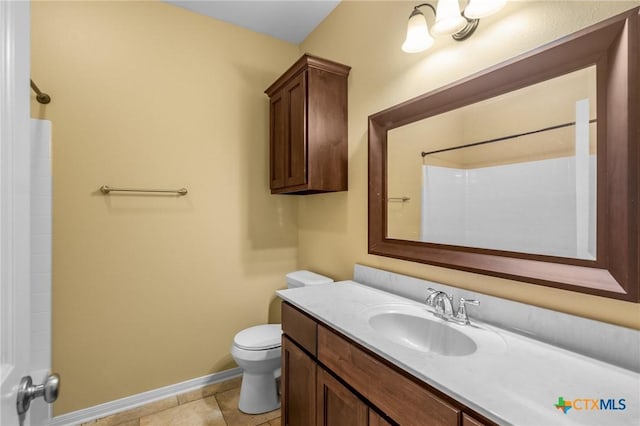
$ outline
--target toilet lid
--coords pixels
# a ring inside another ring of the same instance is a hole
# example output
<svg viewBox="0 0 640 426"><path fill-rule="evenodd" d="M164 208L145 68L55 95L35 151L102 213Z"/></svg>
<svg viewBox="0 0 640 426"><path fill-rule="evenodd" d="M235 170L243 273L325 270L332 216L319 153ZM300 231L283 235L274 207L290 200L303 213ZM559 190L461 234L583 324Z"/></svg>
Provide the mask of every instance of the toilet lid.
<svg viewBox="0 0 640 426"><path fill-rule="evenodd" d="M269 324L265 325L261 325L248 328L237 333L234 338L234 344L241 349L250 350L262 350L274 348L281 346L281 335L282 333L280 324Z"/></svg>

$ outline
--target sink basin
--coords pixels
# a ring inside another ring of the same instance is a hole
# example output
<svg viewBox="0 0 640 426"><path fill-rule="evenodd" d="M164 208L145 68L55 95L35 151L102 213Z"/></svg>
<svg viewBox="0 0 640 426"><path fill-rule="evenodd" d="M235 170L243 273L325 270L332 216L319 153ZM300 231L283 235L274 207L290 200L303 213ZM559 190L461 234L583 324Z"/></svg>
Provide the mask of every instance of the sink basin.
<svg viewBox="0 0 640 426"><path fill-rule="evenodd" d="M435 353L447 356L463 356L473 354L478 347L472 338L440 320L420 315L416 315L409 312L402 312L402 309L372 314L369 318L369 325L386 338L394 342L416 350Z"/></svg>

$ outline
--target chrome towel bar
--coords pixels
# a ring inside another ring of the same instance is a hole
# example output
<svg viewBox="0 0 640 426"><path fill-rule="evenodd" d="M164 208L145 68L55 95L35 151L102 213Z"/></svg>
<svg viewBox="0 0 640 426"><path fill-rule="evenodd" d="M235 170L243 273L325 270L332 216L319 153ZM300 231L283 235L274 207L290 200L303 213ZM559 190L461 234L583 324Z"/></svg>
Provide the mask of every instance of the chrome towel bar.
<svg viewBox="0 0 640 426"><path fill-rule="evenodd" d="M112 192L129 192L152 193L174 193L180 195L186 195L189 191L185 188L181 188L176 190L162 189L151 189L129 188L116 188L105 185L100 187L100 191L104 194L109 194Z"/></svg>

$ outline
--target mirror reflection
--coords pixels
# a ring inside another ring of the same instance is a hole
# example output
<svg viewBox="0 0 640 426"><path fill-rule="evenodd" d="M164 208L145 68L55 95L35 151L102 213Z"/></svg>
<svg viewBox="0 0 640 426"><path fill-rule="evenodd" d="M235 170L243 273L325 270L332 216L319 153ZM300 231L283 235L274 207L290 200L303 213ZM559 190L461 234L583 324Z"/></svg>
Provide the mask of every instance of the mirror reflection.
<svg viewBox="0 0 640 426"><path fill-rule="evenodd" d="M421 120L389 131L387 157L387 238L591 260L596 259L596 126L596 66L586 68L493 98Z"/></svg>

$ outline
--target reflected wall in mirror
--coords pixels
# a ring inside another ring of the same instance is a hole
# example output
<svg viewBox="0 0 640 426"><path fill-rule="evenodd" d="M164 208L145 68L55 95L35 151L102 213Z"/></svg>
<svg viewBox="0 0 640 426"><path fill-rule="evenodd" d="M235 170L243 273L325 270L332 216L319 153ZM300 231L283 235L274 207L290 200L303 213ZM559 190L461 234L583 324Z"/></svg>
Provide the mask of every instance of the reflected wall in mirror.
<svg viewBox="0 0 640 426"><path fill-rule="evenodd" d="M596 260L596 141L597 137L596 84L596 66L586 68L483 101L415 122L389 131L387 142L387 186L389 195L387 210L387 238Z"/></svg>
<svg viewBox="0 0 640 426"><path fill-rule="evenodd" d="M369 253L637 302L640 301L638 215L639 181L638 166L640 34L637 8L473 76L369 116Z"/></svg>

